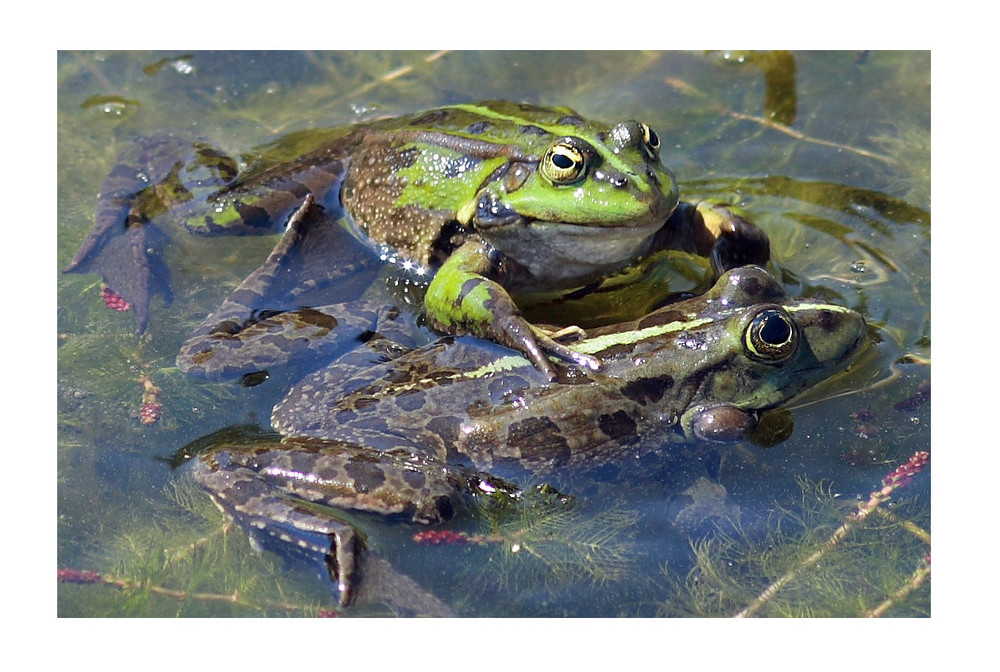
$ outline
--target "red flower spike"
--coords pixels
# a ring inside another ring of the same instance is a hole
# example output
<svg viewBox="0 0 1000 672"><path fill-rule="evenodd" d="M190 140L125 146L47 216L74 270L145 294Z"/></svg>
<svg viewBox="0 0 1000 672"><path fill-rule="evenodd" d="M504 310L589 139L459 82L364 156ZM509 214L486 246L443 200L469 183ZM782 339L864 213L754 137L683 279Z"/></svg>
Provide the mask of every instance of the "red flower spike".
<svg viewBox="0 0 1000 672"><path fill-rule="evenodd" d="M150 425L156 423L161 416L162 408L162 404L155 402L150 402L142 405L139 412L140 422L145 425Z"/></svg>
<svg viewBox="0 0 1000 672"><path fill-rule="evenodd" d="M888 486L903 487L909 483L921 470L929 461L930 457L929 452L925 451L918 451L909 458L908 462L901 465L883 479L883 485Z"/></svg>
<svg viewBox="0 0 1000 672"><path fill-rule="evenodd" d="M468 541L468 537L465 533L448 530L425 530L414 534L413 539L416 543L427 545L456 544L460 545L464 544Z"/></svg>
<svg viewBox="0 0 1000 672"><path fill-rule="evenodd" d="M150 425L156 423L162 415L162 411L163 405L157 399L161 391L147 375L141 375L138 381L143 386L143 390L139 414L140 422L145 425Z"/></svg>
<svg viewBox="0 0 1000 672"><path fill-rule="evenodd" d="M104 286L102 292L102 298L105 304L109 309L121 312L127 311L131 309L131 304L111 290L108 286Z"/></svg>
<svg viewBox="0 0 1000 672"><path fill-rule="evenodd" d="M66 568L61 568L57 570L57 580L61 582L75 583L79 584L96 583L102 580L100 574L94 571L78 570Z"/></svg>

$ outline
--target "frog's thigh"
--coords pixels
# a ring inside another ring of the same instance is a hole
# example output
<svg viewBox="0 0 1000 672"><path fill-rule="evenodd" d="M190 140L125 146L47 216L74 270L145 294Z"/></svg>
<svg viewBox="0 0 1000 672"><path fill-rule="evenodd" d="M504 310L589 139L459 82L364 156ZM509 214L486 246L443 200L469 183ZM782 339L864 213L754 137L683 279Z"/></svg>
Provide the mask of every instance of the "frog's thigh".
<svg viewBox="0 0 1000 672"><path fill-rule="evenodd" d="M299 469L295 463L298 457L295 451L288 451L286 455L260 470L260 474L270 485L298 498L337 508L357 510L386 515L400 515L419 524L438 524L449 520L462 508L463 496L462 479L457 470L416 455L408 450L387 452L346 444L341 450L326 449L319 455L313 455L308 469ZM379 438L368 437L365 446Z"/></svg>

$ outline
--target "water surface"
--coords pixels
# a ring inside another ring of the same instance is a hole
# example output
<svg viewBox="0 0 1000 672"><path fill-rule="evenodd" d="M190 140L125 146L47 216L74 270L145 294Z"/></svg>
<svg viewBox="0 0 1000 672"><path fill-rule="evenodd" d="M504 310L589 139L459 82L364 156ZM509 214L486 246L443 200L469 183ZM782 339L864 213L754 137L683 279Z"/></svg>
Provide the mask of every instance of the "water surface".
<svg viewBox="0 0 1000 672"><path fill-rule="evenodd" d="M191 53L61 52L58 59L58 274L92 226L95 196L120 151L139 134L175 129L207 137L231 152L246 150L293 131L347 124L375 114L404 113L448 103L500 98L571 107L587 116L610 121L637 118L655 127L663 139L662 160L676 172L684 200L723 196L739 203L772 237L773 270L793 296L820 296L863 312L877 342L851 370L794 407L792 438L772 447L741 445L701 462L644 463L641 477L591 488L568 509L542 506L465 521L456 527L469 535L491 535L491 542L425 546L413 541L414 527L371 524L368 537L393 564L462 614L505 616L727 616L742 610L774 581L791 577L755 614L856 616L882 605L890 616L924 616L930 611L928 582L908 594L890 597L929 565L929 542L913 529L930 530L929 467L893 496L892 515L872 514L817 564L804 563L897 466L930 445L930 56L927 52L685 53L637 52ZM194 326L266 256L274 240L237 238L199 239L177 237L168 258L177 297L169 309L155 301L149 334L135 337L133 315L105 309L97 276L58 275L58 513L59 615L190 616L327 615L337 610L329 588L312 567L253 553L245 538L166 459L186 444L233 425L264 425L279 390L190 381L173 367L177 349ZM680 503L701 498L714 518L677 519ZM144 424L141 410L152 399L163 406L155 422ZM393 609L368 603L346 615L386 615ZM707 470L724 490L701 480Z"/></svg>

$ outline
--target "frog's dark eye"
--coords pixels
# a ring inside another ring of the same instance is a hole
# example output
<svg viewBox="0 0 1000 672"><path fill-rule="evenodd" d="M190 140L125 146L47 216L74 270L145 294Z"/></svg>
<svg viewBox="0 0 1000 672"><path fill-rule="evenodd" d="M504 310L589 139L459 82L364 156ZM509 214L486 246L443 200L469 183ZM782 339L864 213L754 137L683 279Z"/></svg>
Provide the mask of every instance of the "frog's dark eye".
<svg viewBox="0 0 1000 672"><path fill-rule="evenodd" d="M771 363L779 363L789 358L796 351L798 340L798 330L787 314L780 310L773 308L761 310L751 321L744 334L744 340L749 356L758 360Z"/></svg>
<svg viewBox="0 0 1000 672"><path fill-rule="evenodd" d="M587 167L587 155L582 149L567 141L563 140L555 143L547 149L541 161L540 168L543 175L554 184L570 184L576 182L585 175Z"/></svg>
<svg viewBox="0 0 1000 672"><path fill-rule="evenodd" d="M639 123L643 133L644 147L651 158L658 158L661 142L659 136L654 129L643 123Z"/></svg>

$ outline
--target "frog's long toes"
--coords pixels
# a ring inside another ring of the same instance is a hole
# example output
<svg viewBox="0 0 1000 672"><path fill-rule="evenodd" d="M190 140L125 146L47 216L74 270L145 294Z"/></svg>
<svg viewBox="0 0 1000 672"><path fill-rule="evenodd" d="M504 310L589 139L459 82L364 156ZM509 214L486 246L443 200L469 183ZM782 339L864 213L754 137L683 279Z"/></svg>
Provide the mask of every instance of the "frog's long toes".
<svg viewBox="0 0 1000 672"><path fill-rule="evenodd" d="M353 599L355 586L358 554L360 553L356 536L353 529L345 525L332 533L332 546L326 558L327 568L337 587L339 603L343 606L348 606Z"/></svg>
<svg viewBox="0 0 1000 672"><path fill-rule="evenodd" d="M602 362L598 359L594 357L586 355L581 355L577 363L594 371L600 371L602 368Z"/></svg>
<svg viewBox="0 0 1000 672"><path fill-rule="evenodd" d="M557 343L553 342L549 343L548 349L551 354L563 360L574 364L577 366L595 371L601 370L602 366L601 360L595 357L577 351Z"/></svg>
<svg viewBox="0 0 1000 672"><path fill-rule="evenodd" d="M578 326L572 325L549 333L550 338L557 342L573 342L586 339L586 331Z"/></svg>
<svg viewBox="0 0 1000 672"><path fill-rule="evenodd" d="M602 364L600 360L594 357L573 351L571 351L572 354L570 358L577 366L594 371L600 371L602 367Z"/></svg>
<svg viewBox="0 0 1000 672"><path fill-rule="evenodd" d="M338 598L338 603L344 607L349 606L353 598L352 585L346 581L339 581L337 585L339 595Z"/></svg>

